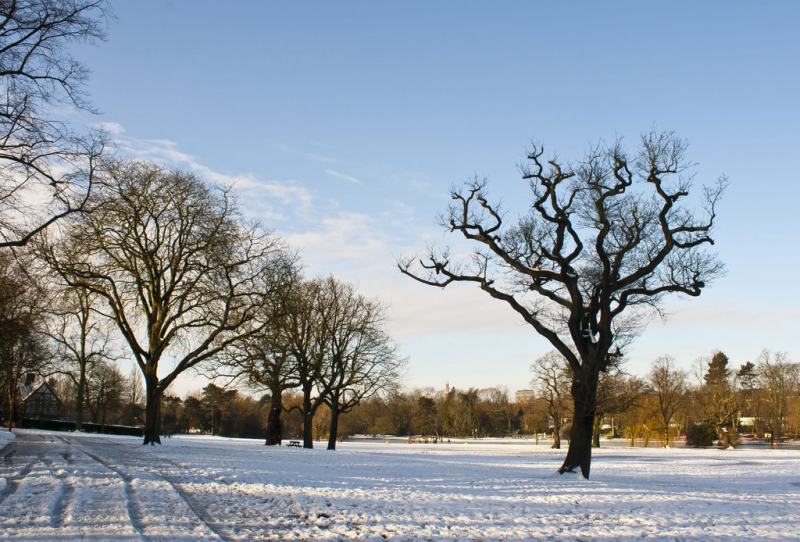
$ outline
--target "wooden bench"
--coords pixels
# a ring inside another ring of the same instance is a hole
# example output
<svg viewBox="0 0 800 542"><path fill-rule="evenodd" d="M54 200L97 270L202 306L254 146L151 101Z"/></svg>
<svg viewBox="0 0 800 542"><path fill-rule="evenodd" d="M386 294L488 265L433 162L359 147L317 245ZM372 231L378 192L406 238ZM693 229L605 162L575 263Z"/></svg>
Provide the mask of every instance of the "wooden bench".
<svg viewBox="0 0 800 542"><path fill-rule="evenodd" d="M291 440L288 445L288 447L298 447L298 448L302 447L302 445L300 441L298 440Z"/></svg>

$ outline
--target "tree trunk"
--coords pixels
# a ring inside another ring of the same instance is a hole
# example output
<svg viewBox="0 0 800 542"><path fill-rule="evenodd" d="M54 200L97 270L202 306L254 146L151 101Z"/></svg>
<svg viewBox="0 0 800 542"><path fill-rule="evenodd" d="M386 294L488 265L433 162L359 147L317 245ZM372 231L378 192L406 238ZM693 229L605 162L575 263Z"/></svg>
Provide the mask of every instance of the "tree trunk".
<svg viewBox="0 0 800 542"><path fill-rule="evenodd" d="M580 468L583 477L589 479L592 445L592 439L596 409L598 374L589 369L573 378L571 390L574 407L573 420L570 435L568 452L564 462L558 473L575 472L575 468Z"/></svg>
<svg viewBox="0 0 800 542"><path fill-rule="evenodd" d="M14 395L13 391L10 391L7 397L7 404L8 408L7 415L7 426L6 428L10 431L14 428L14 419L15 415L14 406ZM13 387L12 390L17 388Z"/></svg>
<svg viewBox="0 0 800 542"><path fill-rule="evenodd" d="M270 410L268 415L266 433L266 445L280 445L282 440L282 423L281 419L282 409L282 398L280 390L273 390L271 396Z"/></svg>
<svg viewBox="0 0 800 542"><path fill-rule="evenodd" d="M334 405L331 409L330 417L331 415L330 426L328 443L327 450L335 450L338 433L338 426L339 410Z"/></svg>
<svg viewBox="0 0 800 542"><path fill-rule="evenodd" d="M553 418L554 423L553 434L553 443L551 447L553 449L561 449L561 423L560 416L554 415Z"/></svg>
<svg viewBox="0 0 800 542"><path fill-rule="evenodd" d="M160 435L161 426L160 405L161 395L158 384L158 378L154 375L145 375L146 393L146 407L143 445L161 444Z"/></svg>
<svg viewBox="0 0 800 542"><path fill-rule="evenodd" d="M600 448L600 433L602 425L602 416L596 416L593 425L592 443L592 447L596 448Z"/></svg>
<svg viewBox="0 0 800 542"><path fill-rule="evenodd" d="M80 374L77 388L76 405L76 410L75 431L81 431L84 418L84 398L86 382L86 364L82 363L80 369Z"/></svg>
<svg viewBox="0 0 800 542"><path fill-rule="evenodd" d="M311 391L310 386L308 389L304 389L303 406L303 448L313 449L313 420L312 403L310 395Z"/></svg>

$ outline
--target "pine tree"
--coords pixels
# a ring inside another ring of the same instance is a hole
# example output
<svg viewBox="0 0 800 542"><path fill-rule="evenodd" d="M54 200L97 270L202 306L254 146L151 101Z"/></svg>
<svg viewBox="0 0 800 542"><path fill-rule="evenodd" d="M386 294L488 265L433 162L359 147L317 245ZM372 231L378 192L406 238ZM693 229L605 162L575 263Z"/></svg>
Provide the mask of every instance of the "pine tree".
<svg viewBox="0 0 800 542"><path fill-rule="evenodd" d="M707 385L711 386L718 385L722 386L728 384L729 374L729 370L727 367L729 359L723 352L719 351L712 356L712 358L709 363L707 372L704 378Z"/></svg>

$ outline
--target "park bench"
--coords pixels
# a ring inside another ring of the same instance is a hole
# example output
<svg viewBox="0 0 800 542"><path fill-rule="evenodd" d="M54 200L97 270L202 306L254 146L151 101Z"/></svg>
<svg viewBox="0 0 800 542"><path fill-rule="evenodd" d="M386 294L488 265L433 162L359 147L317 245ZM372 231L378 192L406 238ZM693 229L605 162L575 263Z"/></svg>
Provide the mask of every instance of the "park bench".
<svg viewBox="0 0 800 542"><path fill-rule="evenodd" d="M288 447L298 447L298 448L302 447L301 444L302 443L298 440L291 440L288 445Z"/></svg>

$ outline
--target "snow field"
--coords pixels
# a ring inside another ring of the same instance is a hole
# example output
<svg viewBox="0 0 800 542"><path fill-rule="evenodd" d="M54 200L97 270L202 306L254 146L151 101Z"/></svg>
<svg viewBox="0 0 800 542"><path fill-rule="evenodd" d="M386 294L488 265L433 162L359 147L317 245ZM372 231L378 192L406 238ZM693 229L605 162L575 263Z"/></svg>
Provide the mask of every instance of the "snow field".
<svg viewBox="0 0 800 542"><path fill-rule="evenodd" d="M17 439L4 449L0 474L8 483L0 491L0 538L39 540L385 540L626 540L633 538L679 540L800 540L800 451L609 448L596 450L591 480L554 474L565 452L531 444L415 444L343 443L338 451L268 448L259 441L186 436L167 439L162 447L144 447L134 438L19 430Z"/></svg>

